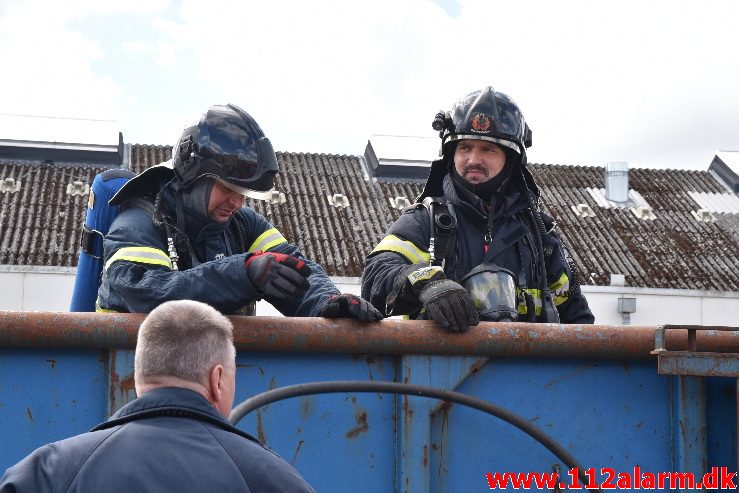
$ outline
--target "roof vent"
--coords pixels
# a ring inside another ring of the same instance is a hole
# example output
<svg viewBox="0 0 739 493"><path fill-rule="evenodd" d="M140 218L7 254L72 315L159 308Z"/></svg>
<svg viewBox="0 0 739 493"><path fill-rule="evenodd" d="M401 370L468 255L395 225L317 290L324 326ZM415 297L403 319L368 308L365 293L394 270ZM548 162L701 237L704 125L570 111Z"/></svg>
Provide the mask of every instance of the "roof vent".
<svg viewBox="0 0 739 493"><path fill-rule="evenodd" d="M66 190L67 194L75 196L76 195L85 195L85 196L89 194L89 185L81 181L75 181L72 183L68 184Z"/></svg>
<svg viewBox="0 0 739 493"><path fill-rule="evenodd" d="M605 171L606 197L609 201L621 203L629 201L629 189L628 172L629 170L627 162L612 162L606 164Z"/></svg>
<svg viewBox="0 0 739 493"><path fill-rule="evenodd" d="M634 207L630 209L635 216L640 219L647 220L653 220L657 218L650 207L638 206L639 207Z"/></svg>
<svg viewBox="0 0 739 493"><path fill-rule="evenodd" d="M716 222L716 217L710 210L706 209L699 209L696 211L691 211L691 214L700 222Z"/></svg>
<svg viewBox="0 0 739 493"><path fill-rule="evenodd" d="M583 203L581 203L576 206L571 206L574 213L579 217L585 218L590 217L595 217L595 213L593 209L588 205Z"/></svg>
<svg viewBox="0 0 739 493"><path fill-rule="evenodd" d="M411 206L411 202L407 198L403 196L397 196L394 198L389 198L390 206L396 209L403 210Z"/></svg>
<svg viewBox="0 0 739 493"><path fill-rule="evenodd" d="M626 284L625 274L617 274L611 273L610 276L610 285L613 286L625 286Z"/></svg>
<svg viewBox="0 0 739 493"><path fill-rule="evenodd" d="M273 189L268 191L263 192L259 192L251 190L247 190L245 196L253 199L267 202L271 204L278 205L286 202L286 197L284 193Z"/></svg>
<svg viewBox="0 0 739 493"><path fill-rule="evenodd" d="M349 207L349 200L345 195L341 194L335 194L327 196L330 205L335 207L342 208Z"/></svg>
<svg viewBox="0 0 739 493"><path fill-rule="evenodd" d="M286 202L286 197L284 193L276 190L271 190L267 201L271 204L278 205Z"/></svg>
<svg viewBox="0 0 739 493"><path fill-rule="evenodd" d="M21 186L21 181L16 182L14 178L10 177L6 177L0 185L0 192L11 192L11 193L19 191Z"/></svg>

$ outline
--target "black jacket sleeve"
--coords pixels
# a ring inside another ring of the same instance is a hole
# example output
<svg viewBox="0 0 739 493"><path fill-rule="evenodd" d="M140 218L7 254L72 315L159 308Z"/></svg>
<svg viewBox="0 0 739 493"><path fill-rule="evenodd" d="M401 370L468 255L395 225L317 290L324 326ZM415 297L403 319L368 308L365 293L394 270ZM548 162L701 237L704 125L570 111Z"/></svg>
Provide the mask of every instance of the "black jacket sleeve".
<svg viewBox="0 0 739 493"><path fill-rule="evenodd" d="M565 248L555 231L549 231L543 238L545 253L548 283L550 287L554 286L552 292L559 314L561 324L594 324L594 317L580 288L578 276L571 267ZM560 304L556 302L564 299Z"/></svg>
<svg viewBox="0 0 739 493"><path fill-rule="evenodd" d="M387 307L388 299L398 287L397 279L410 265L428 262L429 233L428 214L423 206L409 209L392 225L383 239L377 246L366 258L361 282L362 292L362 297L368 300L382 313L388 315L391 307ZM393 314L410 314L418 311L421 307L417 300L405 300L403 311L394 310Z"/></svg>

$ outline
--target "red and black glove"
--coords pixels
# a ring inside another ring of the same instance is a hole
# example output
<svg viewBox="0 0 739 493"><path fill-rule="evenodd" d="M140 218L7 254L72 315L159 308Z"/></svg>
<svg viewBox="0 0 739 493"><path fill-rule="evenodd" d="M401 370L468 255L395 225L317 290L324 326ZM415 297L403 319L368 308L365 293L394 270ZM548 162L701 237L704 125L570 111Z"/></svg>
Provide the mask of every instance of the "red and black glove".
<svg viewBox="0 0 739 493"><path fill-rule="evenodd" d="M275 301L282 302L291 300L301 296L306 292L310 285L308 278L312 271L303 259L281 253L257 251L246 260L245 264L249 278L257 291L268 301Z"/></svg>
<svg viewBox="0 0 739 493"><path fill-rule="evenodd" d="M365 299L347 293L331 296L321 310L320 316L328 318L354 318L362 322L373 322L378 321L384 318L382 314Z"/></svg>

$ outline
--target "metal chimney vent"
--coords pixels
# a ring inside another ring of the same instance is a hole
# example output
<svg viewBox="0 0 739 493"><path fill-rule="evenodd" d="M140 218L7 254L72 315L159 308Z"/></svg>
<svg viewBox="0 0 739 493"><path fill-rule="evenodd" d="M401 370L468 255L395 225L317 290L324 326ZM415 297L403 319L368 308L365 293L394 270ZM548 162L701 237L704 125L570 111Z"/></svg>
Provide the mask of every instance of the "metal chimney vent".
<svg viewBox="0 0 739 493"><path fill-rule="evenodd" d="M11 193L20 191L21 186L21 181L16 182L14 178L10 177L6 177L0 185L0 192L11 192Z"/></svg>
<svg viewBox="0 0 739 493"><path fill-rule="evenodd" d="M389 198L390 206L396 209L403 210L410 207L411 203L406 197L402 196L397 196L394 198Z"/></svg>
<svg viewBox="0 0 739 493"><path fill-rule="evenodd" d="M606 164L605 171L606 197L609 201L621 203L629 201L629 189L628 172L629 170L627 162L612 162Z"/></svg>
<svg viewBox="0 0 739 493"><path fill-rule="evenodd" d="M327 196L330 205L340 208L349 207L349 200L345 195L341 194L335 194Z"/></svg>

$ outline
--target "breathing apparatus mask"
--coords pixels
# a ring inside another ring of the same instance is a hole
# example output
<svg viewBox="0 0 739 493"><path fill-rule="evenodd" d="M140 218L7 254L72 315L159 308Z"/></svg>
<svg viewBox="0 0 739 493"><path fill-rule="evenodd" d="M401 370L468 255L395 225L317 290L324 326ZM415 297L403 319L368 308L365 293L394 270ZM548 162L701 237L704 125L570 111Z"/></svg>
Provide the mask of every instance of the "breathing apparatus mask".
<svg viewBox="0 0 739 493"><path fill-rule="evenodd" d="M518 317L518 309L516 283L513 273L492 263L483 263L474 268L462 279L460 284L467 290L480 315L480 320L489 321L501 321L514 322Z"/></svg>

